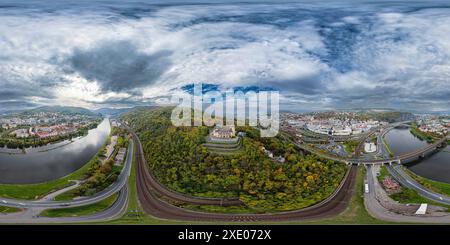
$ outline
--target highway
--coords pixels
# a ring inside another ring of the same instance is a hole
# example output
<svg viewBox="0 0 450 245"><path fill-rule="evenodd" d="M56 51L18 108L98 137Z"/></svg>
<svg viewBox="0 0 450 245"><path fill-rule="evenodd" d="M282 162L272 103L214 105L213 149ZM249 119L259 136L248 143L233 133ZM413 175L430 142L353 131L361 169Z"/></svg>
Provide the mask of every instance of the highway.
<svg viewBox="0 0 450 245"><path fill-rule="evenodd" d="M398 213L394 210L390 210L381 205L379 199L380 198L377 194L377 192L384 191L378 182L374 173L373 168L369 165L366 166L367 170L366 180L369 187L369 193L364 193L364 200L365 206L370 215L378 219L386 221L398 222L417 223L450 223L450 215L446 212L441 214L427 215L407 215ZM399 203L394 203L393 206L399 206ZM409 207L403 204L404 208L408 208Z"/></svg>
<svg viewBox="0 0 450 245"><path fill-rule="evenodd" d="M299 210L286 212L259 214L237 214L211 213L195 211L181 208L162 200L160 197L179 200L183 202L189 202L193 201L200 205L224 205L219 201L217 204L218 199L207 199L187 196L183 194L179 196L175 193L171 191L167 192L167 188L161 189L160 184L156 181L152 177L147 168L138 137L133 133L133 138L136 145L136 170L138 198L144 211L152 216L163 219L190 221L238 221L242 222L255 221L288 221L318 219L335 216L345 210L349 203L355 191L357 166L350 166L344 179L336 190L330 197L319 203L310 207ZM165 196L166 192L171 196Z"/></svg>
<svg viewBox="0 0 450 245"><path fill-rule="evenodd" d="M128 178L131 172L131 164L133 157L132 152L134 142L131 142L129 146L127 155L124 167L121 173L116 181L111 185L105 189L98 193L92 196L69 201L38 200L32 201L28 200L24 200L5 198L0 197L0 205L25 209L28 208L63 208L72 207L83 206L99 202L109 197L118 192L127 184Z"/></svg>
<svg viewBox="0 0 450 245"><path fill-rule="evenodd" d="M312 147L305 144L298 143L296 144L299 148L304 150L315 154L326 159L341 162L353 163L366 164L381 164L393 162L397 162L420 156L444 143L448 139L450 138L449 136L446 136L437 141L436 142L418 150L389 158L371 160L356 158L347 158L330 155L320 151Z"/></svg>
<svg viewBox="0 0 450 245"><path fill-rule="evenodd" d="M329 154L307 144L301 141L295 142L296 145L301 149L306 151L317 155L323 158L328 159L334 161L343 162L353 164L383 164L395 162L400 163L405 160L410 160L410 159L419 157L435 149L444 144L446 140L450 139L450 134L433 143L415 151L392 157L384 157L381 159L366 159L358 157L356 158L348 158ZM382 137L391 129L402 124L407 123L411 121L404 121L402 122L394 123L380 129L383 131L378 135L377 140L378 146L381 146ZM372 136L376 132L372 131L362 136L362 141L360 138L360 143L357 148L357 152L361 151L362 144L368 137ZM378 153L384 154L386 150L382 147L378 147L377 152ZM288 127L287 131L294 135L298 132ZM322 137L328 137L327 135Z"/></svg>
<svg viewBox="0 0 450 245"><path fill-rule="evenodd" d="M430 200L447 205L450 205L450 197L445 195L434 192L423 186L416 181L408 174L398 165L394 166L388 166L386 167L389 172L396 180L400 182L401 185L415 190L422 196Z"/></svg>
<svg viewBox="0 0 450 245"><path fill-rule="evenodd" d="M423 197L441 204L450 205L450 197L445 195L434 192L430 189L426 188L416 181L408 174L404 171L400 165L386 166L388 171L402 186L413 189L418 192L419 195L423 196ZM384 143L381 139L388 130L379 135L378 140L380 148L384 150L385 148ZM385 154L387 152L382 152Z"/></svg>
<svg viewBox="0 0 450 245"><path fill-rule="evenodd" d="M72 217L60 217L54 218L39 216L40 213L47 208L33 208L27 209L21 212L14 213L8 214L0 214L0 223L16 224L19 223L34 223L38 224L47 223L76 223L99 222L108 221L113 220L122 216L126 212L128 201L128 188L126 184L120 191L117 199L112 206L105 210L94 214L82 216Z"/></svg>
<svg viewBox="0 0 450 245"><path fill-rule="evenodd" d="M106 221L121 217L126 211L128 203L128 178L131 172L131 169L133 157L133 150L134 144L132 141L129 146L124 168L116 181L106 189L91 197L70 201L51 201L56 195L74 188L79 185L79 181L77 184L50 194L40 200L34 201L30 201L11 199L0 198L0 205L20 208L25 210L20 212L0 215L0 223L61 223L94 222ZM118 192L118 197L112 206L105 210L91 215L72 217L61 217L53 218L40 216L41 212L47 209L67 208L87 205L96 203L105 199L111 196Z"/></svg>

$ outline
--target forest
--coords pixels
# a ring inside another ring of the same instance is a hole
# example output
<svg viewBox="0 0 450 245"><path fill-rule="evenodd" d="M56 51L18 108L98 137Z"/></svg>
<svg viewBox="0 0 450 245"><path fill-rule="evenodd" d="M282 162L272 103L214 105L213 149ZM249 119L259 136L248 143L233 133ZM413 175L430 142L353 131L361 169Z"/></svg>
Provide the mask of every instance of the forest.
<svg viewBox="0 0 450 245"><path fill-rule="evenodd" d="M211 152L202 145L210 129L204 126L196 127L173 127L170 120L171 108L139 108L124 115L122 119L127 122L139 136L143 145L145 157L151 170L160 182L172 189L180 192L198 196L221 197L238 197L250 208L258 212L269 212L293 210L306 207L321 201L330 195L340 183L347 169L345 165L327 160L321 159L313 155L304 155L287 137L260 138L258 128L246 127L237 127L236 131L245 132L242 149L234 154L222 155ZM287 160L283 163L276 162L265 155L262 146L271 151L276 155L282 155Z"/></svg>

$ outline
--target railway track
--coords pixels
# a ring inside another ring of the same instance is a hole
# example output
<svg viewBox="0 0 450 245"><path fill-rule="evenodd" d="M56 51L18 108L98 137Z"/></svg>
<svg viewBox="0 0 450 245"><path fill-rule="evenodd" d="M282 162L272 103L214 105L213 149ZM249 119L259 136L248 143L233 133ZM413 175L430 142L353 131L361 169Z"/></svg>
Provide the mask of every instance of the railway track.
<svg viewBox="0 0 450 245"><path fill-rule="evenodd" d="M182 203L198 205L209 205L232 206L239 206L245 204L238 198L217 198L197 197L188 195L171 190L159 182L151 173L148 168L144 157L141 143L137 135L133 131L132 133L134 142L136 146L135 154L137 165L138 171L144 174L146 188L150 190L160 196L163 196L175 202Z"/></svg>
<svg viewBox="0 0 450 245"><path fill-rule="evenodd" d="M209 205L229 205L237 200L218 199L212 198L201 198L193 197L171 191L157 182L147 169L143 155L141 145L137 136L133 132L133 139L136 144L136 176L138 196L141 205L145 212L157 218L188 221L222 221L226 222L231 221L241 222L262 221L288 221L318 219L335 216L345 210L354 194L355 190L357 167L353 166L350 167L340 185L337 189L330 197L319 203L310 207L298 210L285 212L260 214L238 214L210 213L184 209L171 204L159 198L164 197L173 200L192 204Z"/></svg>

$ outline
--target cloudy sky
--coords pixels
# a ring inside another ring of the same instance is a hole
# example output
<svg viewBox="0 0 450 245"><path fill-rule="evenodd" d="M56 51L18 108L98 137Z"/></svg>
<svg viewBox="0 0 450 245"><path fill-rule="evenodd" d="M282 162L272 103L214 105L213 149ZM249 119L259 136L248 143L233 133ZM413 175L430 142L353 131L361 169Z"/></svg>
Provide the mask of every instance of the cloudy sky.
<svg viewBox="0 0 450 245"><path fill-rule="evenodd" d="M238 87L259 87L280 90L282 108L300 111L358 108L390 108L418 111L450 111L450 3L446 1L427 1L410 3L406 1L367 3L360 1L307 1L285 2L275 1L239 3L235 1L149 1L145 3L136 1L74 1L0 0L0 110L12 110L47 105L81 106L93 109L104 107L126 107L135 105L164 104L171 94L184 93L187 85L198 82L215 85L224 91Z"/></svg>

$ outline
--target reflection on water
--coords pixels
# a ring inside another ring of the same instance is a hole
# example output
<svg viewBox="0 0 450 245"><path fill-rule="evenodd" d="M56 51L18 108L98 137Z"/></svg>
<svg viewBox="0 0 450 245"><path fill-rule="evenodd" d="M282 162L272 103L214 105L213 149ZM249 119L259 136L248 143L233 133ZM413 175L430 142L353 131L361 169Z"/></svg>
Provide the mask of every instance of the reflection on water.
<svg viewBox="0 0 450 245"><path fill-rule="evenodd" d="M385 136L386 141L390 146L392 150L395 155L400 155L405 153L412 152L419 149L427 146L429 144L425 141L423 141L413 135L408 128L394 128L388 132Z"/></svg>
<svg viewBox="0 0 450 245"><path fill-rule="evenodd" d="M17 154L13 155L7 154L0 154L0 183L16 183L20 184L45 182L65 176L81 167L89 161L95 155L106 140L111 130L109 120L106 119L95 129L90 130L87 136L77 139L70 143L51 150L42 152L43 148L37 148L27 154Z"/></svg>
<svg viewBox="0 0 450 245"><path fill-rule="evenodd" d="M419 162L409 165L408 168L417 174L426 178L432 179L438 181L450 183L450 146L447 146L446 148L435 154L434 154L427 158Z"/></svg>
<svg viewBox="0 0 450 245"><path fill-rule="evenodd" d="M450 183L450 146L447 146L446 148L419 161L407 165L408 168L418 175L430 179L438 181ZM428 145L428 143L419 139L410 133L409 129L401 129L397 128L388 132L385 137L388 144L389 144L395 155L401 154L419 149Z"/></svg>

